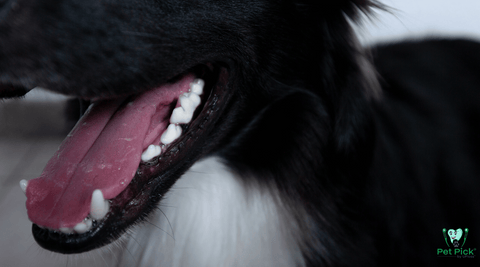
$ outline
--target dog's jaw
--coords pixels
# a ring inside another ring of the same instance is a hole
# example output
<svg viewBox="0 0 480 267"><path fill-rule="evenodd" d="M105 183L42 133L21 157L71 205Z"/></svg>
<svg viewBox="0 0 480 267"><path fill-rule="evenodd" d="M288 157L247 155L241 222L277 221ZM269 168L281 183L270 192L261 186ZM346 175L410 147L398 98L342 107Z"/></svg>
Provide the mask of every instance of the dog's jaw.
<svg viewBox="0 0 480 267"><path fill-rule="evenodd" d="M126 122L112 123L113 127L99 125L99 136L92 139L99 150L107 149L115 155L105 156L103 160L95 158L99 151L94 152L93 163L103 162L97 171L82 169L83 161L88 160L90 152L86 149L85 153L78 153L68 145L90 146L82 143L76 144L75 138L86 139L82 135L82 125L90 123L89 116L96 116L95 106L84 116L85 120L80 121L48 165L41 177L22 184L26 187L28 216L35 223L33 228L34 237L41 246L60 253L78 253L102 246L116 239L130 226L144 218L154 207L181 174L199 157L206 152L203 144L213 129L229 95L226 91L228 73L225 68L217 68L214 77L215 84L212 85L212 77L208 77L206 87L211 87L205 94L203 101L190 122L185 123L184 116L180 118L181 122L176 121L179 117L171 116L172 110L182 107L177 99L170 100L155 90L144 93L133 100L153 106L147 101L169 101L168 114L159 114L160 118L167 116L166 125L155 125L145 130L137 147L132 153L135 160L129 159L125 162L133 162L129 168L117 162L127 148L118 148L118 128L125 126ZM124 104L132 99L116 100L111 108L112 114L122 114L122 108L142 109L146 107ZM165 140L168 134L167 124L183 128L183 135ZM190 94L199 89L196 85L200 82L193 79L192 74L180 79L177 83L193 83ZM125 146L129 147L138 134L140 126L130 127L136 136L122 136ZM162 152L157 154L145 156L148 146L162 145ZM125 169L124 173L104 173L107 165L114 169ZM71 165L79 166L74 172L80 174L76 177L65 175L70 172ZM81 161L64 164L67 157L79 157ZM93 130L88 128L83 134L90 135ZM100 113L108 109L99 105ZM159 119L154 110L152 119ZM150 94L160 94L159 100ZM106 177L98 182L96 177ZM168 87L156 90L168 91ZM64 184L63 189L59 189L59 184ZM112 115L111 120L115 120L116 115ZM143 118L143 112L138 119Z"/></svg>

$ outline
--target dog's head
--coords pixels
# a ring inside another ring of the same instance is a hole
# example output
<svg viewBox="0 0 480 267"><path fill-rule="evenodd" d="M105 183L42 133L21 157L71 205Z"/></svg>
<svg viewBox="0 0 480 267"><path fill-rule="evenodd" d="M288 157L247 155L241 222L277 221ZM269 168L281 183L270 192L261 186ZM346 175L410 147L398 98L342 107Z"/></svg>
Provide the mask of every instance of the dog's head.
<svg viewBox="0 0 480 267"><path fill-rule="evenodd" d="M356 72L350 66L356 52L349 38L351 32L347 16L354 17L358 9L365 9L374 4L365 0L316 1L310 0L249 0L245 1L187 0L141 1L120 0L0 0L0 97L20 96L37 86L94 102L48 164L41 176L25 184L28 214L33 223L33 233L38 243L45 248L62 253L79 253L105 245L122 235L128 228L146 217L180 176L198 159L207 154L221 151L254 116L271 103L295 91L309 92L314 97L325 98L323 103L332 109L337 96L343 94L327 90L351 82L342 80L343 72Z"/></svg>

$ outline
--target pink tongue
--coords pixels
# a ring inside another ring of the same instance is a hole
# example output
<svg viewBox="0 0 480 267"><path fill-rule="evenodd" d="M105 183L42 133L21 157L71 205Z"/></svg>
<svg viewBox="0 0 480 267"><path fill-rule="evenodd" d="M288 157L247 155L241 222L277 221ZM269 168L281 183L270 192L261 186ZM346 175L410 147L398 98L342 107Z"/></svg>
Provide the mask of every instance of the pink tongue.
<svg viewBox="0 0 480 267"><path fill-rule="evenodd" d="M63 142L58 150L48 163L40 177L29 181L26 193L27 197L27 207L29 219L40 226L56 229L63 227L73 227L89 215L92 192L96 189L100 189L106 199L113 199L126 188L134 176L139 165L142 152L152 143L159 144L159 138L168 125L173 102L177 99L180 94L187 91L194 77L189 75L174 84L169 84L142 94L136 97L133 102L121 105L125 99L105 100L94 104L82 118Z"/></svg>

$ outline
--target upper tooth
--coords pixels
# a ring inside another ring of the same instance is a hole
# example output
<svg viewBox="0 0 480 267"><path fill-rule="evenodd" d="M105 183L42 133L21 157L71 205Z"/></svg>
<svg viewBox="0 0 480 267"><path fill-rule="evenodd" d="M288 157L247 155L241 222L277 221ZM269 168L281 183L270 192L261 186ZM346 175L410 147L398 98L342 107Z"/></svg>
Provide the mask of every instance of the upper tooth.
<svg viewBox="0 0 480 267"><path fill-rule="evenodd" d="M26 193L26 190L28 185L28 181L24 179L23 178L20 182L20 186L23 192Z"/></svg>
<svg viewBox="0 0 480 267"><path fill-rule="evenodd" d="M175 140L179 137L180 137L182 130L180 126L174 124L170 124L167 129L162 135L161 138L161 142L164 144L169 144Z"/></svg>
<svg viewBox="0 0 480 267"><path fill-rule="evenodd" d="M170 118L170 122L173 124L181 123L184 124L189 123L193 117L193 111L187 111L182 107L178 107L174 109Z"/></svg>
<svg viewBox="0 0 480 267"><path fill-rule="evenodd" d="M161 154L161 147L156 145L150 144L147 149L142 153L141 157L142 161L146 162L151 160L153 158Z"/></svg>
<svg viewBox="0 0 480 267"><path fill-rule="evenodd" d="M180 96L179 99L181 107L186 111L193 111L196 107L194 102L190 97L190 95L196 95L194 94L184 94Z"/></svg>
<svg viewBox="0 0 480 267"><path fill-rule="evenodd" d="M201 79L195 79L190 85L191 92L194 92L195 94L200 95L203 93L204 81Z"/></svg>
<svg viewBox="0 0 480 267"><path fill-rule="evenodd" d="M182 107L186 110L193 110L201 103L201 99L200 96L192 92L190 93L186 93L181 95L179 98L180 103Z"/></svg>
<svg viewBox="0 0 480 267"><path fill-rule="evenodd" d="M203 94L204 81L200 79L195 79L190 85L190 91L179 96L180 106L174 109L170 118L170 122L173 124L177 124L180 123L185 124L190 122L193 116L195 110L201 102L201 99L199 95Z"/></svg>
<svg viewBox="0 0 480 267"><path fill-rule="evenodd" d="M189 100L193 105L193 110L195 110L197 106L201 103L201 99L200 96L194 93L191 93L187 96Z"/></svg>
<svg viewBox="0 0 480 267"><path fill-rule="evenodd" d="M104 199L103 194L100 189L96 189L93 193L91 203L90 214L93 219L98 220L103 219L108 212L109 208L109 202Z"/></svg>

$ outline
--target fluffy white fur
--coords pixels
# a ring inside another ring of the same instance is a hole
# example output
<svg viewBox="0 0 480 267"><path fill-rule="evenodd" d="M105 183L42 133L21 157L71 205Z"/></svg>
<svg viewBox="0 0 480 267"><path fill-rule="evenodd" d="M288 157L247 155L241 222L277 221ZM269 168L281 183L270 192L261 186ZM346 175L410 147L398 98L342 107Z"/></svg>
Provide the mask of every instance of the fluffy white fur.
<svg viewBox="0 0 480 267"><path fill-rule="evenodd" d="M292 219L283 210L280 200L274 196L276 192L261 191L257 188L245 188L240 179L234 175L216 158L209 158L194 165L171 189L157 212L150 218L148 223L138 226L130 236L121 257L117 259L117 266L161 266L182 267L193 266L197 267L210 266L303 266L299 248L295 239L295 226Z"/></svg>

